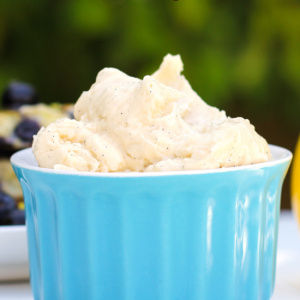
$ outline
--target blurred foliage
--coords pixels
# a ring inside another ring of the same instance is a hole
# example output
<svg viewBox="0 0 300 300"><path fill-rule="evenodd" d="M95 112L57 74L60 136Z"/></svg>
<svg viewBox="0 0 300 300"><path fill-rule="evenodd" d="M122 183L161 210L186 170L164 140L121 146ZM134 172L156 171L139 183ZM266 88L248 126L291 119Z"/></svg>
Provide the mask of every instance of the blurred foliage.
<svg viewBox="0 0 300 300"><path fill-rule="evenodd" d="M186 68L184 73L194 89L210 104L225 109L237 105L255 113L258 118L266 114L279 115L286 121L287 126L296 127L300 124L300 2L296 0L177 0L0 0L0 91L11 80L21 80L34 84L45 102L75 102L83 90L87 90L94 81L98 71L107 66L116 67L133 76L141 77L155 71L165 54L170 53L175 54L180 53Z"/></svg>

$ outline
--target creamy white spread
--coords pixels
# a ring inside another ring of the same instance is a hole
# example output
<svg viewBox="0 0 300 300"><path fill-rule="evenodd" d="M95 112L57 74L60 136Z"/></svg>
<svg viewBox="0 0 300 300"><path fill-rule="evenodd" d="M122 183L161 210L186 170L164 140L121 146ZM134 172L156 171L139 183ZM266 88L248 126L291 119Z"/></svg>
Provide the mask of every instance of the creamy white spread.
<svg viewBox="0 0 300 300"><path fill-rule="evenodd" d="M192 89L189 83L181 73L184 69L180 56L167 55L160 67L152 76L144 76L143 80L131 77L114 68L106 68L100 71L95 82L87 92L83 92L76 104L74 110L75 120L64 118L59 120L40 130L34 138L33 151L40 167L57 169L98 172L151 171L173 171L207 169L238 166L266 162L272 158L269 147L265 139L258 135L249 121L242 118L231 118L226 116L225 112L206 104Z"/></svg>

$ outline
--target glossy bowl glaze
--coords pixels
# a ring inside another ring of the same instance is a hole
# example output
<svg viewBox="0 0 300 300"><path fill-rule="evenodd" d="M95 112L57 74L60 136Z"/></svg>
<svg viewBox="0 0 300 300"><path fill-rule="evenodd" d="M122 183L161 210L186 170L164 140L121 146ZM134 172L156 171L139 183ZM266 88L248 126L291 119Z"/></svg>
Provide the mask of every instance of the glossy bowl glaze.
<svg viewBox="0 0 300 300"><path fill-rule="evenodd" d="M31 283L35 300L177 300L269 300L273 292L275 275L278 224L280 205L281 187L292 156L290 151L271 145L274 161L247 166L214 170L153 173L84 173L43 169L38 167L30 149L17 152L11 159L15 171L21 183L25 197L30 261Z"/></svg>

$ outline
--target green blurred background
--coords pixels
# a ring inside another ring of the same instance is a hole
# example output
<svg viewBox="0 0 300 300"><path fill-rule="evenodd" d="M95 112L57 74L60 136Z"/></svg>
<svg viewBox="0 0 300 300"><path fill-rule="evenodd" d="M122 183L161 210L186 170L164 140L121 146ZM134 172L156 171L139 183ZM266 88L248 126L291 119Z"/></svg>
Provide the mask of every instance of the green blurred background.
<svg viewBox="0 0 300 300"><path fill-rule="evenodd" d="M235 117L240 116L250 119L257 131L271 143L294 150L300 127L300 0L292 0L149 0L0 0L0 92L12 80L29 82L35 86L44 102L75 102L83 90L87 90L94 81L98 71L107 66L118 68L132 76L142 77L155 71L167 53L181 54L185 67L184 74L201 97L208 103L225 110L229 116ZM290 208L289 175L283 189L282 208Z"/></svg>

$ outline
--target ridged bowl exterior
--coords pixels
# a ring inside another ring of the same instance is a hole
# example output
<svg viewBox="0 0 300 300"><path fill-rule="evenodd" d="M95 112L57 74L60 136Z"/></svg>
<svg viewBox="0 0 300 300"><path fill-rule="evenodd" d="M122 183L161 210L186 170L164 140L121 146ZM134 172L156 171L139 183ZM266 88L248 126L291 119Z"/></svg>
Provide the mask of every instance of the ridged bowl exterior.
<svg viewBox="0 0 300 300"><path fill-rule="evenodd" d="M104 177L61 174L33 170L14 165L15 171L21 183L25 198L30 261L31 283L35 300L207 300L269 300L274 288L278 224L282 183L290 161L267 166L226 172L183 175L130 177Z"/></svg>

